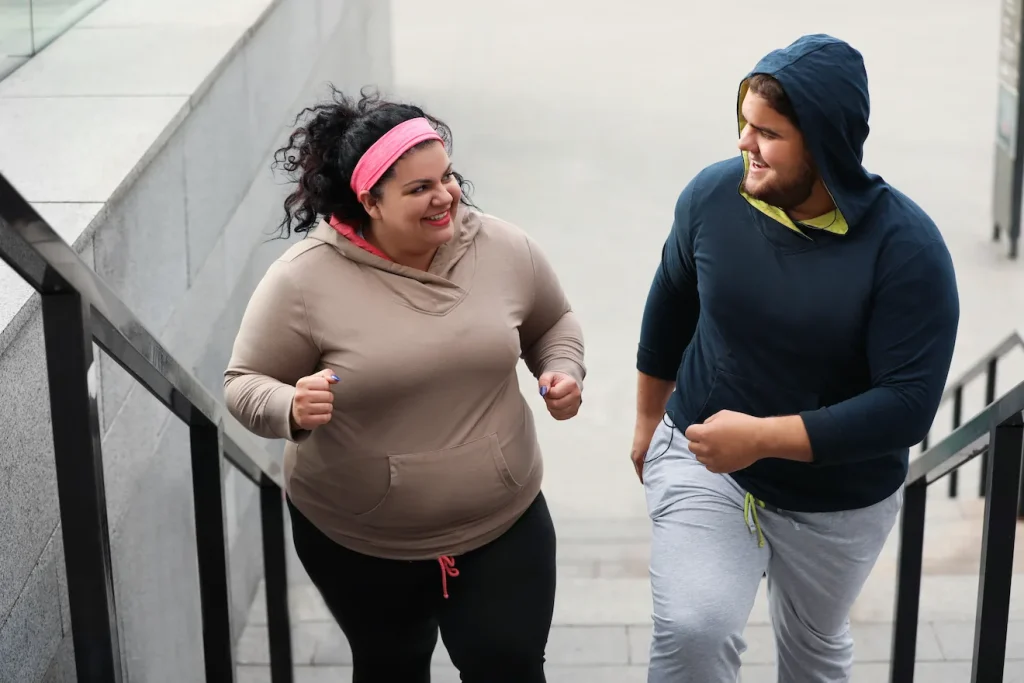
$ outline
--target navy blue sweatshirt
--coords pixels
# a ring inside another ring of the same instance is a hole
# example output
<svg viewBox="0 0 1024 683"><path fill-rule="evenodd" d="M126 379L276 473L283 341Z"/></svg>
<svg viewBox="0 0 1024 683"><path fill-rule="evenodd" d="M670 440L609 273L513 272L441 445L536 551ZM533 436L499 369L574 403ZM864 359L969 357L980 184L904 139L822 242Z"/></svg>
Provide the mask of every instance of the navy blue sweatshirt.
<svg viewBox="0 0 1024 683"><path fill-rule="evenodd" d="M844 230L792 229L741 193L746 161L743 155L705 168L682 190L647 301L640 336L637 365L639 372L677 382L666 411L681 431L724 409L760 417L801 415L813 449L813 463L766 458L731 475L743 488L770 505L796 511L832 511L864 507L885 499L905 482L910 447L920 442L931 425L947 378L959 320L959 301L952 261L937 226L913 201L862 166L862 149L868 133L869 96L862 56L845 42L816 34L766 56L740 85L741 102L749 75L765 72L778 80L791 100L806 143L843 220Z"/></svg>

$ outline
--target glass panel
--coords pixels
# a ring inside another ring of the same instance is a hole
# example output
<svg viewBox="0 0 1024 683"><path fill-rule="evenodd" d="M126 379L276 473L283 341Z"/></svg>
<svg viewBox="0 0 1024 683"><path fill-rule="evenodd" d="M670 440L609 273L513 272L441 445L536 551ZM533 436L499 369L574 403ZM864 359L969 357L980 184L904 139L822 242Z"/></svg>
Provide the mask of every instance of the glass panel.
<svg viewBox="0 0 1024 683"><path fill-rule="evenodd" d="M0 79L28 59L32 52L32 32L30 0L0 0Z"/></svg>
<svg viewBox="0 0 1024 683"><path fill-rule="evenodd" d="M32 11L32 29L34 50L38 52L50 42L69 28L96 7L101 4L104 0L30 0ZM1 4L11 0L0 0Z"/></svg>

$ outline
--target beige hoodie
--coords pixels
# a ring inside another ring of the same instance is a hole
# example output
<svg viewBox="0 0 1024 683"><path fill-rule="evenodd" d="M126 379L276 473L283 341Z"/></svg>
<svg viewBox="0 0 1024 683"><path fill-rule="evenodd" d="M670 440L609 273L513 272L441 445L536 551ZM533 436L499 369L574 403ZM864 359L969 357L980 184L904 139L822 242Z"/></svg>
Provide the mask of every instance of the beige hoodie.
<svg viewBox="0 0 1024 683"><path fill-rule="evenodd" d="M322 222L272 265L250 299L225 376L226 406L239 421L261 437L287 439L284 468L288 493L296 507L330 538L355 552L393 559L428 559L465 553L500 536L532 502L541 486L542 462L531 410L519 389L515 366L521 356L536 377L546 371L562 371L582 383L585 374L582 331L545 256L524 232L494 217L460 207L452 240L439 249L427 273L394 263L363 250ZM290 413L297 380L328 368L335 372L333 420L311 432L291 432Z"/></svg>

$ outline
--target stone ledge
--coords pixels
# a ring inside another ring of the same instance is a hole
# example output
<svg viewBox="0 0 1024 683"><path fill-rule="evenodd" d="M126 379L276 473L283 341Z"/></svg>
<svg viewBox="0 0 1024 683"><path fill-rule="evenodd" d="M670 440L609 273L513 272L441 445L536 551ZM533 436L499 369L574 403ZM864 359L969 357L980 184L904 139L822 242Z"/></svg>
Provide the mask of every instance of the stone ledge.
<svg viewBox="0 0 1024 683"><path fill-rule="evenodd" d="M209 26L237 25L258 28L266 17L272 4L266 0L179 0L166 3L156 3L149 1L139 1L107 0L79 22L78 26L84 28L109 28L151 26Z"/></svg>
<svg viewBox="0 0 1024 683"><path fill-rule="evenodd" d="M221 74L282 0L190 0L156 4L140 0L109 0L0 83L0 146L8 152L0 162L0 170L79 254L88 250L92 234L105 217L104 208L125 194L166 144ZM0 355L36 309L39 299L7 265L0 263Z"/></svg>

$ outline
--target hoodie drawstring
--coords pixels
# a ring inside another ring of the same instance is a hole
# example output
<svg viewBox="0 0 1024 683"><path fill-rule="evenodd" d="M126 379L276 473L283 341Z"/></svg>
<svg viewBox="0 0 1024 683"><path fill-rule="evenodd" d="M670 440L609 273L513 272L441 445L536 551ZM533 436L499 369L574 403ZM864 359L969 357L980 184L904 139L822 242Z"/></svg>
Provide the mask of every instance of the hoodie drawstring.
<svg viewBox="0 0 1024 683"><path fill-rule="evenodd" d="M454 557L448 556L442 556L438 558L441 569L443 595L446 600L450 597L447 588L447 577L455 578L459 576L459 570L455 568L455 561Z"/></svg>

